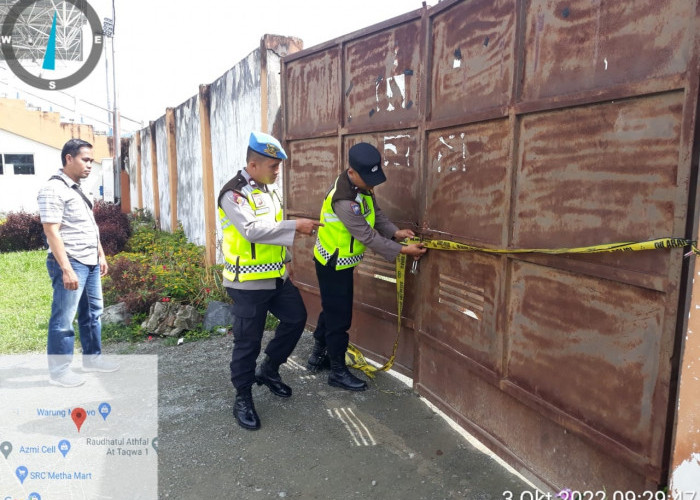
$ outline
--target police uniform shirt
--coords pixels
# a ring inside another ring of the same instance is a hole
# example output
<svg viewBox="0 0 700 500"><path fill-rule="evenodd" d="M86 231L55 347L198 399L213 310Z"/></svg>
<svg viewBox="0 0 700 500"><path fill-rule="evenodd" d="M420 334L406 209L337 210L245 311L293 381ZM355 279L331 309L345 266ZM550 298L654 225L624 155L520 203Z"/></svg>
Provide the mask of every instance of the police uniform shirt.
<svg viewBox="0 0 700 500"><path fill-rule="evenodd" d="M398 229L381 210L374 195L375 220L374 229L369 225L358 207L358 203L351 200L341 199L333 201L333 210L352 236L373 251L388 261L394 261L400 252L402 245L391 239ZM356 186L352 186L355 191L360 191ZM347 176L347 171L340 175Z"/></svg>
<svg viewBox="0 0 700 500"><path fill-rule="evenodd" d="M288 247L292 245L296 231L296 220L283 220L279 222L274 222L270 220L262 220L256 217L246 197L228 190L221 199L221 207L229 221L233 224L242 236L251 243L275 245ZM246 281L245 282L233 281L224 278L224 286L233 288L255 290L276 288L276 278ZM277 186L256 184L257 188L264 192L262 196L264 203L269 205L273 214L281 209L280 202L272 192ZM244 168L241 173L250 184L252 178ZM287 247L286 262L291 261L291 252ZM288 279L288 274L285 269L284 279Z"/></svg>

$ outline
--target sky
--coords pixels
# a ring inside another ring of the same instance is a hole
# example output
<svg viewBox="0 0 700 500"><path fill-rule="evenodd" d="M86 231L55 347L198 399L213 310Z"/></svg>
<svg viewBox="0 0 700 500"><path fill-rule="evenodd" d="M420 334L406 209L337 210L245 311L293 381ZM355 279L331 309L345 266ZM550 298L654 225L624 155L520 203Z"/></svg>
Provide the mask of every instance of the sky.
<svg viewBox="0 0 700 500"><path fill-rule="evenodd" d="M301 38L307 48L420 8L422 0L301 0L297 2L278 0L243 2L232 0L200 0L193 2L166 0L114 0L117 100L121 115L147 123L164 115L166 107L175 107L197 93L200 84L211 83L257 48L263 35L271 34ZM103 60L86 80L66 91L79 97L106 106L111 96L111 90L105 87L112 77ZM112 0L88 0L101 19L112 16ZM436 0L426 3L434 6Z"/></svg>

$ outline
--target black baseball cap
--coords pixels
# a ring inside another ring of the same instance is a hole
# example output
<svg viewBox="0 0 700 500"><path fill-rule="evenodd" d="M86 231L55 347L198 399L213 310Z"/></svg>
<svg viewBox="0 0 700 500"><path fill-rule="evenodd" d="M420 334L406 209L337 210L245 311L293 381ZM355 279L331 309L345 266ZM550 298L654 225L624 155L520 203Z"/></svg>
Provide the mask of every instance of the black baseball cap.
<svg viewBox="0 0 700 500"><path fill-rule="evenodd" d="M367 143L361 142L352 146L349 151L349 164L359 175L364 182L370 186L376 186L386 181L386 177L381 166L381 155L375 147Z"/></svg>

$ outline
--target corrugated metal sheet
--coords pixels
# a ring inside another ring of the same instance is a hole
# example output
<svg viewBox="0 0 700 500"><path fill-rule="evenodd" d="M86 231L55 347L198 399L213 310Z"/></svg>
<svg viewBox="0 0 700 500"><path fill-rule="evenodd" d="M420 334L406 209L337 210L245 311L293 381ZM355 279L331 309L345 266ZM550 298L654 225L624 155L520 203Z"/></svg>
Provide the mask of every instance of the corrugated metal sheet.
<svg viewBox="0 0 700 500"><path fill-rule="evenodd" d="M523 1L448 0L286 58L283 62L285 137L289 144L287 206L293 216L317 217L323 197L344 164L348 148L357 141L371 142L382 151L388 182L376 189L380 205L400 227L413 227L426 237L448 239L491 248L553 248L686 235L691 181L698 162L693 156L698 89L698 4L687 0L623 2L540 0ZM518 468L530 470L554 488L645 491L666 483L679 340L677 330L682 327L682 250L629 253L550 256L533 254L501 255L429 251L417 276L409 274L398 369L413 376L417 389L474 432ZM380 277L393 275L391 264L369 254L356 271L355 308L351 340L377 358L388 358L395 333L395 287ZM313 266L299 255L311 255L311 245L302 238L295 250L296 272L313 322L320 305Z"/></svg>

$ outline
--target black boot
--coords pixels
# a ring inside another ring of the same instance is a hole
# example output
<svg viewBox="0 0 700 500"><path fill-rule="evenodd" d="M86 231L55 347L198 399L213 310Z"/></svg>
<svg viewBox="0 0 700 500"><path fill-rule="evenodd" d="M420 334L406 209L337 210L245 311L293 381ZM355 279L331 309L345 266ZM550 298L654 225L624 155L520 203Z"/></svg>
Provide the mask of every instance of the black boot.
<svg viewBox="0 0 700 500"><path fill-rule="evenodd" d="M233 411L234 416L240 426L246 429L253 430L259 429L261 424L253 403L251 388L249 387L237 391Z"/></svg>
<svg viewBox="0 0 700 500"><path fill-rule="evenodd" d="M315 340L314 346L307 363L307 370L308 370L314 373L318 371L330 368L330 360L327 353L327 347L316 339Z"/></svg>
<svg viewBox="0 0 700 500"><path fill-rule="evenodd" d="M367 384L365 382L351 374L346 365L343 353L343 357L338 360L332 359L330 361L330 365L331 372L328 378L328 384L332 386L352 391L363 391L367 388Z"/></svg>
<svg viewBox="0 0 700 500"><path fill-rule="evenodd" d="M266 355L265 358L255 371L255 378L258 385L265 384L270 390L275 395L286 398L292 396L292 389L287 385L282 382L278 370L279 365L277 365L270 360Z"/></svg>

